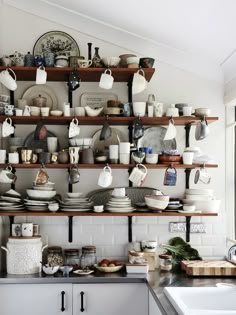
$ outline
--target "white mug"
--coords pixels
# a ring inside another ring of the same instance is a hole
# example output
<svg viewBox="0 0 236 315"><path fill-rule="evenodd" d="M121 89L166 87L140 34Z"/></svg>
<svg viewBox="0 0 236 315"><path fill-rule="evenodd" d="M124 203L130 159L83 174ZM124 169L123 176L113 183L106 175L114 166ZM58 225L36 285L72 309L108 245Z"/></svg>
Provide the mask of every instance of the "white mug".
<svg viewBox="0 0 236 315"><path fill-rule="evenodd" d="M103 170L100 172L98 180L98 185L101 187L105 188L110 186L112 182L112 172L110 167L109 166L105 166Z"/></svg>
<svg viewBox="0 0 236 315"><path fill-rule="evenodd" d="M140 69L134 74L132 84L132 92L133 94L137 94L143 92L147 87L147 82L145 78L145 74L143 70L141 69Z"/></svg>
<svg viewBox="0 0 236 315"><path fill-rule="evenodd" d="M19 154L18 152L14 152L12 153L8 153L8 162L11 164L19 164Z"/></svg>
<svg viewBox="0 0 236 315"><path fill-rule="evenodd" d="M30 106L26 105L24 108L23 112L23 116L30 116Z"/></svg>
<svg viewBox="0 0 236 315"><path fill-rule="evenodd" d="M49 116L50 107L42 107L40 108L41 114L41 116L45 116L43 117Z"/></svg>
<svg viewBox="0 0 236 315"><path fill-rule="evenodd" d="M15 111L16 116L22 116L23 114L23 110L18 108L16 108Z"/></svg>
<svg viewBox="0 0 236 315"><path fill-rule="evenodd" d="M5 163L6 161L6 150L5 149L1 149L0 152L0 163Z"/></svg>
<svg viewBox="0 0 236 315"><path fill-rule="evenodd" d="M91 66L92 64L92 60L86 60L78 59L78 66L82 68L87 68Z"/></svg>
<svg viewBox="0 0 236 315"><path fill-rule="evenodd" d="M21 228L22 228L21 232L22 230L22 236L28 237L32 237L33 235L33 223L22 223Z"/></svg>
<svg viewBox="0 0 236 315"><path fill-rule="evenodd" d="M48 152L52 153L57 152L58 142L58 138L56 137L47 137L47 142Z"/></svg>
<svg viewBox="0 0 236 315"><path fill-rule="evenodd" d="M14 223L16 224L12 224L11 230L12 232L12 236L15 236L20 237L22 235L22 231L21 224L19 223Z"/></svg>
<svg viewBox="0 0 236 315"><path fill-rule="evenodd" d="M73 118L71 122L70 121L69 132L69 138L72 138L79 135L80 133L80 128L78 124L78 120L77 118Z"/></svg>
<svg viewBox="0 0 236 315"><path fill-rule="evenodd" d="M119 146L117 145L109 145L109 159L117 159L118 161L119 155Z"/></svg>
<svg viewBox="0 0 236 315"><path fill-rule="evenodd" d="M134 116L138 117L142 117L145 116L146 108L146 102L133 102L133 110Z"/></svg>
<svg viewBox="0 0 236 315"><path fill-rule="evenodd" d="M0 72L0 83L1 83L10 90L15 91L17 87L16 78L15 72L10 68L9 68L5 70ZM13 78L10 73L10 71L13 75Z"/></svg>
<svg viewBox="0 0 236 315"><path fill-rule="evenodd" d="M11 184L15 182L17 178L15 174L12 173L12 168L13 167L9 166L7 168L0 171L0 183L6 183Z"/></svg>
<svg viewBox="0 0 236 315"><path fill-rule="evenodd" d="M129 154L130 152L130 142L120 142L119 145L119 153L123 154L125 153Z"/></svg>
<svg viewBox="0 0 236 315"><path fill-rule="evenodd" d="M183 109L183 116L191 116L192 114L192 107L190 106L184 106Z"/></svg>
<svg viewBox="0 0 236 315"><path fill-rule="evenodd" d="M79 161L79 149L81 148L77 147L69 147L69 151L70 161L71 164L77 164Z"/></svg>
<svg viewBox="0 0 236 315"><path fill-rule="evenodd" d="M189 165L193 164L193 160L194 154L193 152L183 152L182 158L183 160L183 164L187 164Z"/></svg>
<svg viewBox="0 0 236 315"><path fill-rule="evenodd" d="M163 103L155 103L154 106L154 117L162 117L163 115Z"/></svg>
<svg viewBox="0 0 236 315"><path fill-rule="evenodd" d="M6 137L12 134L14 134L14 126L12 124L12 119L8 117L8 118L5 119L2 125L2 137Z"/></svg>
<svg viewBox="0 0 236 315"><path fill-rule="evenodd" d="M103 74L102 74L100 78L99 87L105 89L111 89L113 85L114 79L114 77L112 75L112 71L110 69L106 69Z"/></svg>
<svg viewBox="0 0 236 315"><path fill-rule="evenodd" d="M47 72L46 72L44 67L43 66L39 66L41 67L37 68L36 73L36 84L40 85L41 84L46 84L47 78Z"/></svg>
<svg viewBox="0 0 236 315"><path fill-rule="evenodd" d="M205 184L209 184L211 180L211 176L203 166L201 169L200 167L200 169L196 171L194 179L194 183L197 184L199 181Z"/></svg>
<svg viewBox="0 0 236 315"><path fill-rule="evenodd" d="M142 164L137 164L133 169L129 177L129 180L138 186L141 186L144 182L147 175L147 168Z"/></svg>

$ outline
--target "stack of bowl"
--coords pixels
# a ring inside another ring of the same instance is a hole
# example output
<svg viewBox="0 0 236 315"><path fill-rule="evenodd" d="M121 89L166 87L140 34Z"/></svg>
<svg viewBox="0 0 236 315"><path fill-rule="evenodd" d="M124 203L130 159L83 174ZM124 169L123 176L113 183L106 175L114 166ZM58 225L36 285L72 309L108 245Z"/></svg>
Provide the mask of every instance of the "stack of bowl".
<svg viewBox="0 0 236 315"><path fill-rule="evenodd" d="M168 205L169 201L169 196L163 195L156 195L152 194L154 195L146 195L145 198L145 202L148 208L154 211L161 211L166 209Z"/></svg>
<svg viewBox="0 0 236 315"><path fill-rule="evenodd" d="M208 212L213 213L218 213L220 206L221 200L217 200L214 196L214 190L212 189L186 189L185 194L185 199L183 199L183 204L186 205L194 205L196 211Z"/></svg>

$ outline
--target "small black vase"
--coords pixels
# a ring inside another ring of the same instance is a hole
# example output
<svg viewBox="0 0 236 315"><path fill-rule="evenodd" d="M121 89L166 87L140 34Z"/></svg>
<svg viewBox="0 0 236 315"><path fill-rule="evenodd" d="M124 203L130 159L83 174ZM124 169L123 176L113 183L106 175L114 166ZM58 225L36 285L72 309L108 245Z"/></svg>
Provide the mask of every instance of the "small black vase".
<svg viewBox="0 0 236 315"><path fill-rule="evenodd" d="M95 49L94 47L95 51L92 61L92 67L99 68L105 67L104 66L102 60L99 55L99 47L95 47Z"/></svg>

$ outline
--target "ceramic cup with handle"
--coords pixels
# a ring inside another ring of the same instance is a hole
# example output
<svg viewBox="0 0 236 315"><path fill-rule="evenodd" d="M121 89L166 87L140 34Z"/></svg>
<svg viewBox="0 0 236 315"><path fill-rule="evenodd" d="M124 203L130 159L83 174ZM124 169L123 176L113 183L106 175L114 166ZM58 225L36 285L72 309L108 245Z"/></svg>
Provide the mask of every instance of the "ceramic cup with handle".
<svg viewBox="0 0 236 315"><path fill-rule="evenodd" d="M48 152L52 153L57 152L58 142L58 138L56 137L47 137L47 142Z"/></svg>
<svg viewBox="0 0 236 315"><path fill-rule="evenodd" d="M133 102L133 112L135 117L141 117L145 116L146 108L146 102Z"/></svg>
<svg viewBox="0 0 236 315"><path fill-rule="evenodd" d="M102 74L100 78L99 85L100 88L107 89L111 89L113 85L114 79L114 77L112 75L112 71L110 69L106 69Z"/></svg>
<svg viewBox="0 0 236 315"><path fill-rule="evenodd" d="M211 175L210 175L205 167L201 167L200 169L196 171L194 179L194 183L197 184L199 182L201 182L205 184L209 184L211 180Z"/></svg>
<svg viewBox="0 0 236 315"><path fill-rule="evenodd" d="M78 59L78 66L81 68L87 68L91 66L92 64L92 60L84 60Z"/></svg>
<svg viewBox="0 0 236 315"><path fill-rule="evenodd" d="M33 235L33 223L22 223L21 227L22 231L21 229L22 235L24 237L32 237Z"/></svg>
<svg viewBox="0 0 236 315"><path fill-rule="evenodd" d="M77 164L79 161L79 149L81 148L77 147L69 147L69 151L70 161L71 164Z"/></svg>
<svg viewBox="0 0 236 315"><path fill-rule="evenodd" d="M145 74L143 70L141 69L140 69L134 74L133 78L132 87L132 92L133 94L137 94L143 92L147 87L147 82L145 78Z"/></svg>
<svg viewBox="0 0 236 315"><path fill-rule="evenodd" d="M7 69L0 72L0 83L1 83L10 90L15 91L17 87L16 79L16 75L14 71L10 68Z"/></svg>
<svg viewBox="0 0 236 315"><path fill-rule="evenodd" d="M69 132L69 138L72 138L79 135L80 132L80 128L78 124L78 120L77 118L73 118L71 122L70 121Z"/></svg>
<svg viewBox="0 0 236 315"><path fill-rule="evenodd" d="M7 137L12 134L14 134L14 130L15 130L14 126L12 124L12 119L8 117L9 118L6 118L2 125L2 137Z"/></svg>
<svg viewBox="0 0 236 315"><path fill-rule="evenodd" d="M45 70L44 66L39 66L41 67L37 68L36 73L36 84L38 85L42 84L46 84L47 78L47 72Z"/></svg>
<svg viewBox="0 0 236 315"><path fill-rule="evenodd" d="M142 164L137 164L133 169L129 177L129 180L135 184L135 185L140 186L143 184L147 175L147 168Z"/></svg>
<svg viewBox="0 0 236 315"><path fill-rule="evenodd" d="M98 180L98 185L101 187L105 188L110 186L112 182L112 172L110 167L109 166L105 166L103 170L100 172Z"/></svg>
<svg viewBox="0 0 236 315"><path fill-rule="evenodd" d="M16 175L12 173L12 168L13 167L9 166L7 168L2 170L0 173L0 183L6 183L10 184L15 183L16 179L17 179Z"/></svg>
<svg viewBox="0 0 236 315"><path fill-rule="evenodd" d="M80 179L80 175L78 167L75 165L74 165L70 168L69 175L69 182L70 184L74 184L78 183Z"/></svg>

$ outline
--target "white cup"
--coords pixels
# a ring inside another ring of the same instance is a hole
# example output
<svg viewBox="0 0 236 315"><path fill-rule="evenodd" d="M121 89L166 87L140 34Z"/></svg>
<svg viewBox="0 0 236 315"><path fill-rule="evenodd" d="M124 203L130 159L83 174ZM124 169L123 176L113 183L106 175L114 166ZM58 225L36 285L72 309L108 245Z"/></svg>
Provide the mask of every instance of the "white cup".
<svg viewBox="0 0 236 315"><path fill-rule="evenodd" d="M77 164L79 161L79 149L81 148L77 147L69 147L69 151L70 161L71 164Z"/></svg>
<svg viewBox="0 0 236 315"><path fill-rule="evenodd" d="M83 107L75 107L75 115L78 116L85 116L85 108Z"/></svg>
<svg viewBox="0 0 236 315"><path fill-rule="evenodd" d="M11 184L15 182L16 178L17 178L15 174L12 173L12 168L13 167L9 166L7 168L0 171L0 183L6 183Z"/></svg>
<svg viewBox="0 0 236 315"><path fill-rule="evenodd" d="M71 116L70 111L70 104L65 102L64 103L63 105L64 109L63 107L64 116L68 117Z"/></svg>
<svg viewBox="0 0 236 315"><path fill-rule="evenodd" d="M145 74L143 70L141 69L140 69L134 74L133 78L132 87L132 92L133 94L137 94L143 92L147 87L147 82L145 78Z"/></svg>
<svg viewBox="0 0 236 315"><path fill-rule="evenodd" d="M15 91L17 87L16 78L15 72L10 68L7 69L0 72L0 83L1 83L10 90ZM10 73L10 71L13 75L13 78L12 75Z"/></svg>
<svg viewBox="0 0 236 315"><path fill-rule="evenodd" d="M43 117L49 116L49 114L50 108L48 107L42 107L40 108L41 114L41 116L45 116Z"/></svg>
<svg viewBox="0 0 236 315"><path fill-rule="evenodd" d="M190 106L184 106L183 109L183 116L191 116L192 114L192 107Z"/></svg>
<svg viewBox="0 0 236 315"><path fill-rule="evenodd" d="M8 153L8 162L11 164L19 164L19 154L18 152L14 152L12 153Z"/></svg>
<svg viewBox="0 0 236 315"><path fill-rule="evenodd" d="M21 227L22 229L22 236L28 237L32 237L33 235L33 223L22 223Z"/></svg>
<svg viewBox="0 0 236 315"><path fill-rule="evenodd" d="M112 71L110 69L106 69L102 75L101 75L99 83L99 87L105 89L111 89L113 85L114 79L114 77L112 75Z"/></svg>
<svg viewBox="0 0 236 315"><path fill-rule="evenodd" d="M119 160L120 164L129 164L130 160L130 154L128 153L120 153L119 156Z"/></svg>
<svg viewBox="0 0 236 315"><path fill-rule="evenodd" d="M126 153L124 154L129 154L130 152L130 142L120 142L119 145L119 153L123 154Z"/></svg>
<svg viewBox="0 0 236 315"><path fill-rule="evenodd" d="M98 185L101 187L105 188L110 186L112 182L112 175L111 168L109 166L105 166L107 167L103 167L105 168L100 172L98 180Z"/></svg>
<svg viewBox="0 0 236 315"><path fill-rule="evenodd" d="M37 68L36 73L36 84L40 85L41 84L46 84L47 78L47 72L46 72L44 67L43 66L39 66L41 67Z"/></svg>
<svg viewBox="0 0 236 315"><path fill-rule="evenodd" d="M135 185L140 186L143 184L145 179L147 175L147 168L142 164L137 164L133 169L129 177L129 180L135 184Z"/></svg>
<svg viewBox="0 0 236 315"><path fill-rule="evenodd" d="M196 171L194 179L194 183L197 184L199 181L205 184L209 184L211 180L211 176L208 172L203 166L201 169L200 167L200 169Z"/></svg>
<svg viewBox="0 0 236 315"><path fill-rule="evenodd" d="M112 192L112 196L117 197L124 197L126 194L126 189L124 188L114 188L114 190Z"/></svg>
<svg viewBox="0 0 236 315"><path fill-rule="evenodd" d="M5 163L6 161L6 150L2 149L0 151L0 163Z"/></svg>
<svg viewBox="0 0 236 315"><path fill-rule="evenodd" d="M183 152L182 158L183 160L183 164L191 165L193 162L194 153L192 152Z"/></svg>
<svg viewBox="0 0 236 315"><path fill-rule="evenodd" d="M162 117L163 115L163 103L155 103L154 106L154 117Z"/></svg>
<svg viewBox="0 0 236 315"><path fill-rule="evenodd" d="M48 152L52 153L57 152L58 142L58 138L56 137L47 137L47 142Z"/></svg>
<svg viewBox="0 0 236 315"><path fill-rule="evenodd" d="M78 66L81 68L87 68L91 66L92 64L92 60L83 60L85 59L81 60L83 59L78 59Z"/></svg>
<svg viewBox="0 0 236 315"><path fill-rule="evenodd" d="M109 159L118 159L119 157L119 146L117 145L109 145Z"/></svg>
<svg viewBox="0 0 236 315"><path fill-rule="evenodd" d="M133 102L133 110L134 116L138 117L142 117L145 116L146 106L146 102Z"/></svg>
<svg viewBox="0 0 236 315"><path fill-rule="evenodd" d="M15 111L16 116L22 116L23 114L23 110L18 108L16 108Z"/></svg>
<svg viewBox="0 0 236 315"><path fill-rule="evenodd" d="M30 112L32 116L39 116L40 114L40 107L34 106L30 106Z"/></svg>
<svg viewBox="0 0 236 315"><path fill-rule="evenodd" d="M152 105L148 105L148 117L153 117L154 115L154 106Z"/></svg>
<svg viewBox="0 0 236 315"><path fill-rule="evenodd" d="M16 224L12 224L11 228L12 234L12 236L16 236L19 237L23 234L22 233L21 223L14 223Z"/></svg>

